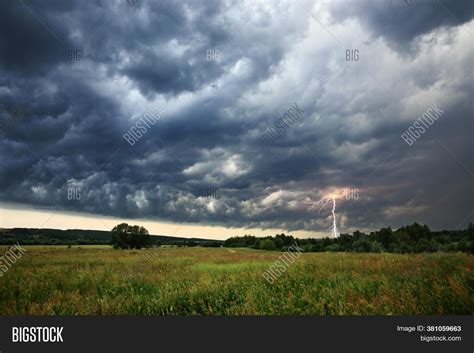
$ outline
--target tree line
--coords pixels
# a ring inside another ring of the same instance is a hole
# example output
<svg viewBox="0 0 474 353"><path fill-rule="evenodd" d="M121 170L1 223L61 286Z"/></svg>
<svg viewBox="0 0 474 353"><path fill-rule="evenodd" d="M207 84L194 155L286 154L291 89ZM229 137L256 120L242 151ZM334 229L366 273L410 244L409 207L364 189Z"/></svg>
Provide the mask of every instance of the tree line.
<svg viewBox="0 0 474 353"><path fill-rule="evenodd" d="M159 240L160 238L154 236L150 236L149 232L144 227L136 225L130 225L126 223L121 223L114 227L111 232L111 244L116 249L139 249L147 247L158 247L163 245L162 241ZM198 239L187 239L179 238L171 239L171 237L161 237L168 239L164 244L182 247L194 247L198 246L209 247L220 247L222 242L223 241L217 241Z"/></svg>
<svg viewBox="0 0 474 353"><path fill-rule="evenodd" d="M442 251L474 253L474 226L471 222L467 229L451 231L432 231L425 225L416 223L394 230L388 227L367 234L359 231L349 234L342 234L337 238L326 238L318 239L314 238L302 239L297 239L290 235L278 234L276 236L258 237L247 235L240 237L233 237L224 241L223 247L245 247L257 249L286 251L296 241L305 252L325 252L329 251L356 252L382 252L405 253L438 252Z"/></svg>
<svg viewBox="0 0 474 353"><path fill-rule="evenodd" d="M416 223L394 230L389 227L368 234L357 231L351 234L341 234L339 238L321 238L297 239L290 235L278 234L276 236L258 237L247 235L239 237L233 237L223 241L196 238L192 239L162 236L150 236L144 227L122 223L113 228L111 232L103 231L74 230L36 229L19 228L9 229L0 229L0 245L9 245L17 243L24 245L66 245L111 244L116 248L126 249L170 245L181 247L192 247L196 246L213 247L244 247L256 249L286 251L296 241L305 252L320 252L333 251L356 252L384 252L405 253L438 252L442 251L451 252L459 251L469 253L474 253L474 226L471 222L467 229L451 231L432 231L425 225L420 225Z"/></svg>

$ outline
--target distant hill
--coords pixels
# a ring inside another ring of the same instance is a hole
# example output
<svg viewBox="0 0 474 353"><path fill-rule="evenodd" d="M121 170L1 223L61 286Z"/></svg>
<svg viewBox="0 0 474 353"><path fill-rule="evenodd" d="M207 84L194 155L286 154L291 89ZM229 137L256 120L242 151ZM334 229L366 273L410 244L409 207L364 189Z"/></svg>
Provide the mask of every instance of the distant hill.
<svg viewBox="0 0 474 353"><path fill-rule="evenodd" d="M65 230L42 228L0 228L0 245L10 245L18 242L25 245L65 245L74 244L78 245L99 244L110 244L111 236L110 231L71 229ZM151 235L151 241L152 245L161 245L210 246L219 246L223 241L199 238L187 238L159 235Z"/></svg>

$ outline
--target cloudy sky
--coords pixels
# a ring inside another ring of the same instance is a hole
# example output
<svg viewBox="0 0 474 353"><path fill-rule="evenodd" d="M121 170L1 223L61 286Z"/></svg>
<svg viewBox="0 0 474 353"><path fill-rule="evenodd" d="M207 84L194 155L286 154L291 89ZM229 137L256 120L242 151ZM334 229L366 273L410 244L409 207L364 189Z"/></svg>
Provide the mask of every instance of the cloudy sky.
<svg viewBox="0 0 474 353"><path fill-rule="evenodd" d="M319 201L335 198L337 228L342 232L400 226L417 221L436 229L455 229L473 222L473 123L474 13L472 1L425 0L329 1L294 0L214 1L152 1L136 0L96 1L22 1L6 1L0 13L0 226L108 229L120 219L146 225L152 233L222 238L249 233L260 235L282 230L301 236L326 236L332 224L332 202L319 209L313 206ZM408 143L401 136L426 112L433 116L416 139L411 136Z"/></svg>

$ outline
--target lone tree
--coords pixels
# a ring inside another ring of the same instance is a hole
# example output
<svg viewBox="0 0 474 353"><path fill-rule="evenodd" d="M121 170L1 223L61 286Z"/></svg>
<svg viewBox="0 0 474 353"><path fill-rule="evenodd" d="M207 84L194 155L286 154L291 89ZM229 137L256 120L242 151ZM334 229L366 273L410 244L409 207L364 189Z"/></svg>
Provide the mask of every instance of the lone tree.
<svg viewBox="0 0 474 353"><path fill-rule="evenodd" d="M136 225L132 226L125 223L121 223L113 228L111 232L112 236L112 244L115 249L134 249L132 248L140 249L148 245L150 241L150 236L147 230L143 227Z"/></svg>

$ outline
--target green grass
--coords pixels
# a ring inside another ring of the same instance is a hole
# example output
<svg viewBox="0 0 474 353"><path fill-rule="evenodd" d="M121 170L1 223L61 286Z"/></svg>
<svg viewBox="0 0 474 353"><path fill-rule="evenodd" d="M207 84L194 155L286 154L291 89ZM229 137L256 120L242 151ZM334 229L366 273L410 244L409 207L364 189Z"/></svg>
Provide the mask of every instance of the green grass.
<svg viewBox="0 0 474 353"><path fill-rule="evenodd" d="M417 254L411 255L389 254L309 253L302 254L275 283L269 285L261 275L282 253L243 249L207 248L165 248L150 250L114 250L106 246L73 246L70 250L65 246L29 246L26 253L0 280L0 315L76 315L127 314L150 315L342 315L455 314L474 314L473 276L474 256L465 254ZM145 258L145 251L152 255Z"/></svg>

